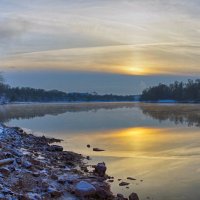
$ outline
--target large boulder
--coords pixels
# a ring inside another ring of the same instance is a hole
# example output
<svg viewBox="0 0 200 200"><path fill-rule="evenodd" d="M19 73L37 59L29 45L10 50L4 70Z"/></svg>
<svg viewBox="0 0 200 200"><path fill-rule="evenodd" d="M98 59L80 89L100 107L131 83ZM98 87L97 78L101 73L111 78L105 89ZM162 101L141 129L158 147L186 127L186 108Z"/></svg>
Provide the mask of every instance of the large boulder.
<svg viewBox="0 0 200 200"><path fill-rule="evenodd" d="M82 197L95 195L96 192L96 188L91 184L85 181L82 181L78 182L75 186L75 194L78 196Z"/></svg>
<svg viewBox="0 0 200 200"><path fill-rule="evenodd" d="M94 171L95 173L102 177L104 177L106 172L107 168L104 162L103 163L99 163L95 166L94 167L95 170Z"/></svg>

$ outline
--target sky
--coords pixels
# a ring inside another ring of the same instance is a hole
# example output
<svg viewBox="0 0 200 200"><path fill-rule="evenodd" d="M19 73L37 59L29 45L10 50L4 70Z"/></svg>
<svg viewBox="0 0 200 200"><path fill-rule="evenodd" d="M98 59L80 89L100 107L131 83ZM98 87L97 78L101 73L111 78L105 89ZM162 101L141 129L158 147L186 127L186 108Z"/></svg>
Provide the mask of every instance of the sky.
<svg viewBox="0 0 200 200"><path fill-rule="evenodd" d="M66 91L90 92L124 94L140 93L146 87L163 82L168 83L175 80L186 80L189 78L197 78L200 74L200 0L194 0L101 0L19 0L0 0L0 70L5 77L6 82L14 86L25 86L38 87L48 89L60 89Z"/></svg>

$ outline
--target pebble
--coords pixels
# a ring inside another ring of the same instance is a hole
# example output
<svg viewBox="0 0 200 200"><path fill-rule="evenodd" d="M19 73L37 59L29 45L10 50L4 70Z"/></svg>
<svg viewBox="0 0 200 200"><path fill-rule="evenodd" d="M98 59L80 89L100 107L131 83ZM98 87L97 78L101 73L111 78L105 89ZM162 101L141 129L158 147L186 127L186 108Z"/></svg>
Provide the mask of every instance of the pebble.
<svg viewBox="0 0 200 200"><path fill-rule="evenodd" d="M27 168L28 169L32 167L32 164L28 161L24 161L23 163L23 167Z"/></svg>
<svg viewBox="0 0 200 200"><path fill-rule="evenodd" d="M120 184L119 182L119 186L126 186L130 184L130 183L125 182L121 182Z"/></svg>
<svg viewBox="0 0 200 200"><path fill-rule="evenodd" d="M105 151L105 150L98 148L93 148L93 151L98 151L96 152L101 151Z"/></svg>
<svg viewBox="0 0 200 200"><path fill-rule="evenodd" d="M131 177L127 177L128 180L136 180L136 179Z"/></svg>
<svg viewBox="0 0 200 200"><path fill-rule="evenodd" d="M4 167L0 168L0 173L4 176L9 176L10 174L10 170L7 168Z"/></svg>
<svg viewBox="0 0 200 200"><path fill-rule="evenodd" d="M139 200L139 198L137 194L133 192L133 194L132 192L129 196L129 200Z"/></svg>

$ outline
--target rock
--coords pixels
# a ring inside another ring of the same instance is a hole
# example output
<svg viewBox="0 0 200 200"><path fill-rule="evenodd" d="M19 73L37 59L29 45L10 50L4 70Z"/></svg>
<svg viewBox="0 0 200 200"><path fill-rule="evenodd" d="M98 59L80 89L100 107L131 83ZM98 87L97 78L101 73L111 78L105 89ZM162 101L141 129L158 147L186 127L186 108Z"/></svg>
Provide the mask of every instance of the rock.
<svg viewBox="0 0 200 200"><path fill-rule="evenodd" d="M96 192L96 188L91 184L85 181L81 181L75 185L75 194L78 196L84 197L87 196L91 196L95 194Z"/></svg>
<svg viewBox="0 0 200 200"><path fill-rule="evenodd" d="M14 159L13 158L10 158L6 159L0 160L0 166L9 165L13 163L14 161Z"/></svg>
<svg viewBox="0 0 200 200"><path fill-rule="evenodd" d="M57 143L63 141L62 139L51 138L47 138L44 136L40 137L42 138L46 141L48 141L48 143Z"/></svg>
<svg viewBox="0 0 200 200"><path fill-rule="evenodd" d="M86 172L88 172L90 171L86 168L85 167L84 172L88 173Z"/></svg>
<svg viewBox="0 0 200 200"><path fill-rule="evenodd" d="M24 129L19 128L21 127L16 127L16 130L21 133L25 132L22 130Z"/></svg>
<svg viewBox="0 0 200 200"><path fill-rule="evenodd" d="M50 177L52 178L50 179L57 180L58 180L58 176L56 174L52 174Z"/></svg>
<svg viewBox="0 0 200 200"><path fill-rule="evenodd" d="M6 194L11 194L12 196L13 192L8 188L4 187L1 191L1 193Z"/></svg>
<svg viewBox="0 0 200 200"><path fill-rule="evenodd" d="M34 165L41 166L42 164L42 162L38 160L31 158L30 161L31 164Z"/></svg>
<svg viewBox="0 0 200 200"><path fill-rule="evenodd" d="M16 160L17 164L21 164L22 162L21 158L16 158Z"/></svg>
<svg viewBox="0 0 200 200"><path fill-rule="evenodd" d="M63 192L58 190L52 186L49 186L48 188L48 192L51 196L53 198L58 198L62 196Z"/></svg>
<svg viewBox="0 0 200 200"><path fill-rule="evenodd" d="M0 168L0 173L5 176L9 176L10 174L10 170L7 168L4 167Z"/></svg>
<svg viewBox="0 0 200 200"><path fill-rule="evenodd" d="M121 194L117 194L117 197L119 198L123 198L125 197Z"/></svg>
<svg viewBox="0 0 200 200"><path fill-rule="evenodd" d="M41 183L40 189L41 187L42 191L47 191L49 187L49 182L48 184L47 180L43 180Z"/></svg>
<svg viewBox="0 0 200 200"><path fill-rule="evenodd" d="M105 163L100 163L95 166L95 175L88 171L88 166L83 161L84 157L82 155L67 151L63 151L63 147L56 145L49 145L51 144L58 141L57 140L44 137L38 137L23 131L16 131L16 129L5 127L2 132L0 123L0 200L8 199L17 200L17 199L24 200L56 199L68 199L68 195L70 195L71 199L77 199L81 198L86 199L113 199L115 198L110 189L110 184L105 180L114 180L111 177L105 176L106 170ZM93 149L97 151L103 151L103 150L96 148ZM86 147L91 148L89 144ZM90 159L88 155L87 159ZM75 193L78 197L75 197Z"/></svg>
<svg viewBox="0 0 200 200"><path fill-rule="evenodd" d="M104 182L104 180L100 181L100 178L98 182L95 181L91 183L95 184L94 185L96 189L96 193L95 197L97 196L98 198L96 199L100 199L104 200L103 199L107 200L110 199L108 200L114 199L113 193L110 190L110 186L109 184Z"/></svg>
<svg viewBox="0 0 200 200"><path fill-rule="evenodd" d="M6 200L6 197L2 194L0 194L0 200Z"/></svg>
<svg viewBox="0 0 200 200"><path fill-rule="evenodd" d="M63 184L65 184L67 182L67 178L64 176L60 176L58 179L58 183Z"/></svg>
<svg viewBox="0 0 200 200"><path fill-rule="evenodd" d="M32 164L28 161L24 161L22 165L23 167L28 169L32 167Z"/></svg>
<svg viewBox="0 0 200 200"><path fill-rule="evenodd" d="M65 174L58 177L58 182L61 184L65 184L66 182L70 184L73 184L79 177L79 175L75 174Z"/></svg>
<svg viewBox="0 0 200 200"><path fill-rule="evenodd" d="M35 172L31 174L35 177L39 177L40 175L40 173L36 172Z"/></svg>
<svg viewBox="0 0 200 200"><path fill-rule="evenodd" d="M136 180L136 179L131 177L127 177L128 180Z"/></svg>
<svg viewBox="0 0 200 200"><path fill-rule="evenodd" d="M96 152L101 151L105 151L105 150L98 148L93 148L93 151L98 151Z"/></svg>
<svg viewBox="0 0 200 200"><path fill-rule="evenodd" d="M139 198L137 194L133 192L133 194L132 192L129 196L129 200L139 200Z"/></svg>
<svg viewBox="0 0 200 200"><path fill-rule="evenodd" d="M90 160L90 156L86 156L86 159L89 160Z"/></svg>
<svg viewBox="0 0 200 200"><path fill-rule="evenodd" d="M12 172L16 171L16 169L14 165L10 165L9 167L8 165L8 169L11 171L9 172Z"/></svg>
<svg viewBox="0 0 200 200"><path fill-rule="evenodd" d="M93 167L95 168L94 172L98 174L98 175L102 177L105 176L105 175L107 168L104 162L103 163L99 163L95 166Z"/></svg>
<svg viewBox="0 0 200 200"><path fill-rule="evenodd" d="M52 145L48 147L47 150L50 151L54 152L59 151L63 151L63 147L58 145Z"/></svg>
<svg viewBox="0 0 200 200"><path fill-rule="evenodd" d="M24 200L41 200L42 199L40 195L36 193L27 193L29 194L25 195Z"/></svg>
<svg viewBox="0 0 200 200"><path fill-rule="evenodd" d="M4 152L4 157L7 158L13 158L14 157L13 154L12 154L9 152Z"/></svg>
<svg viewBox="0 0 200 200"><path fill-rule="evenodd" d="M18 157L24 156L23 155L23 153L22 153L16 149L12 149L11 151L13 155L17 156Z"/></svg>
<svg viewBox="0 0 200 200"><path fill-rule="evenodd" d="M117 200L125 200L127 198L123 198L125 197L121 194L117 194Z"/></svg>
<svg viewBox="0 0 200 200"><path fill-rule="evenodd" d="M119 182L119 186L126 186L130 184L130 183L125 182L121 182L120 184Z"/></svg>

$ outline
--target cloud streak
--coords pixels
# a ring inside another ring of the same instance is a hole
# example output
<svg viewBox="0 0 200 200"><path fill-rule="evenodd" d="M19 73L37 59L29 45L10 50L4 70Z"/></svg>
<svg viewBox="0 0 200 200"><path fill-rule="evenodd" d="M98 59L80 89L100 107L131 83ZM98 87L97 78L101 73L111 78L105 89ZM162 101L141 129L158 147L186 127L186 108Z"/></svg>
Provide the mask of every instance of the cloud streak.
<svg viewBox="0 0 200 200"><path fill-rule="evenodd" d="M199 39L200 25L199 2L196 0L187 1L171 0L164 3L160 0L156 1L138 0L129 1L125 0L119 1L107 1L93 0L79 1L61 0L55 1L51 0L47 1L27 1L23 0L18 3L12 4L11 0L1 2L0 27L0 69L6 69L11 68L28 70L31 69L54 69L70 71L104 72L111 73L137 75L168 74L190 75L195 74L200 74L199 64L200 58L200 37Z"/></svg>
<svg viewBox="0 0 200 200"><path fill-rule="evenodd" d="M71 71L81 71L102 72L124 74L141 75L164 74L179 74L179 75L200 73L199 65L200 59L198 55L200 52L200 45L184 44L180 45L174 44L164 44L151 44L129 45L118 45L99 47L61 49L44 51L18 54L2 60L1 65L5 67L13 67L25 69L39 69L43 68L50 69L57 69Z"/></svg>
<svg viewBox="0 0 200 200"><path fill-rule="evenodd" d="M9 40L13 38L18 37L23 34L27 30L28 26L28 22L22 19L23 20L19 19L12 20L8 19L5 19L0 21L0 40L5 40L5 39Z"/></svg>

